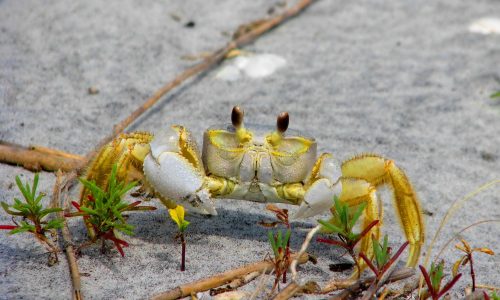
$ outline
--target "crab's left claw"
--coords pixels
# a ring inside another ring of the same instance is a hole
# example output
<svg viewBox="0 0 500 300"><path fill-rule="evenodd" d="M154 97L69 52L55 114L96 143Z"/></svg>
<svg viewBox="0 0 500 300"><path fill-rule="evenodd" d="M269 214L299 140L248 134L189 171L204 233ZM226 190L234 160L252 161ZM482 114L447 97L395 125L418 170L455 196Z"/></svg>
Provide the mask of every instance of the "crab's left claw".
<svg viewBox="0 0 500 300"><path fill-rule="evenodd" d="M306 189L303 200L292 219L305 218L328 212L333 204L333 195L340 194L342 187L341 182L338 180L340 172L340 168L331 155L325 153L319 157L314 166L306 181Z"/></svg>
<svg viewBox="0 0 500 300"><path fill-rule="evenodd" d="M151 142L151 151L144 161L144 172L147 182L158 194L163 203L169 208L173 208L178 204L185 206L187 210L197 213L215 215L217 214L209 192L203 185L205 175L203 165L196 144L192 138L190 133L183 126L173 126L166 135L158 136Z"/></svg>

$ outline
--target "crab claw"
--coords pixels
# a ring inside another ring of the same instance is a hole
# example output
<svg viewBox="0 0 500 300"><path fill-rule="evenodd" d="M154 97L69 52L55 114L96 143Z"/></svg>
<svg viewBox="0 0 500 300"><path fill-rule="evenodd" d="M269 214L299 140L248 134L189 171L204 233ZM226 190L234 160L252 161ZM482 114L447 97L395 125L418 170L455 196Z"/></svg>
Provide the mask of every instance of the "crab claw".
<svg viewBox="0 0 500 300"><path fill-rule="evenodd" d="M311 217L323 213L328 212L333 204L333 196L341 193L342 187L342 183L338 180L340 172L338 165L331 155L325 153L320 156L314 166L306 181L308 187L304 195L304 198L298 209L293 216L294 219Z"/></svg>
<svg viewBox="0 0 500 300"><path fill-rule="evenodd" d="M171 130L165 134L157 136L151 143L151 151L145 159L143 165L145 177L154 190L166 199L174 201L178 204L183 205L188 211L204 214L216 215L217 214L209 192L203 186L205 175L203 167L196 144L189 133L184 127L178 126L172 126Z"/></svg>

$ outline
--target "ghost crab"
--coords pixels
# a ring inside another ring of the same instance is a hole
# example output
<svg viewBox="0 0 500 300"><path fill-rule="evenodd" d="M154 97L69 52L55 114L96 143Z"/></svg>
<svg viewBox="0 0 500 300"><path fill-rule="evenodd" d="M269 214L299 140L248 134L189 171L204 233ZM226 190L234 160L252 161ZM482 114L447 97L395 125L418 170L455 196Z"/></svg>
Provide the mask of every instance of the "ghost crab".
<svg viewBox="0 0 500 300"><path fill-rule="evenodd" d="M231 116L232 124L209 127L204 134L202 155L188 130L182 126L174 125L167 132L154 136L145 132L123 134L102 149L87 171L87 179L96 181L98 185L106 185L112 164L119 163L118 178L127 181L139 178L148 194L158 198L169 208L175 208L178 203L197 213L216 215L213 200L217 198L228 198L262 202L275 202L299 205L293 218L305 218L327 211L332 205L333 196L337 195L341 200L353 207L365 201L364 226L377 219L381 222L371 231L375 238L379 239L382 215L379 211L376 189L385 184L391 188L395 205L406 237L410 244L410 251L407 265L414 267L418 261L421 245L424 239L424 228L420 204L405 173L390 160L374 154L365 154L356 156L338 165L330 153L324 153L317 157L315 139L288 128L289 120L288 112L278 115L276 128L243 124L244 112L238 107L234 107ZM371 254L371 238L364 238L361 244L361 251ZM87 199L88 191L83 189L81 199Z"/></svg>

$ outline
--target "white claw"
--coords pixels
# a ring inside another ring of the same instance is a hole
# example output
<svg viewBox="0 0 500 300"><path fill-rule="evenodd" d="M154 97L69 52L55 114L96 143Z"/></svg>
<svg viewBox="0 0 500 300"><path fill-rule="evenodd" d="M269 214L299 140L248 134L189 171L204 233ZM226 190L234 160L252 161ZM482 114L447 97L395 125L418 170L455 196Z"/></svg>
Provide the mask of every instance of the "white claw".
<svg viewBox="0 0 500 300"><path fill-rule="evenodd" d="M164 197L184 206L188 211L203 214L217 215L213 204L208 191L202 188L204 177L203 169L198 169L184 157L179 153L178 134L175 130L171 129L170 132L156 136L151 145L151 153L144 159L143 168L146 178L153 188Z"/></svg>
<svg viewBox="0 0 500 300"><path fill-rule="evenodd" d="M311 217L320 214L327 212L333 204L333 199L334 195L340 191L341 187L341 183L339 182L333 186L332 186L330 181L326 178L322 178L313 183L313 184L307 191L304 197L304 200L292 218L294 219Z"/></svg>

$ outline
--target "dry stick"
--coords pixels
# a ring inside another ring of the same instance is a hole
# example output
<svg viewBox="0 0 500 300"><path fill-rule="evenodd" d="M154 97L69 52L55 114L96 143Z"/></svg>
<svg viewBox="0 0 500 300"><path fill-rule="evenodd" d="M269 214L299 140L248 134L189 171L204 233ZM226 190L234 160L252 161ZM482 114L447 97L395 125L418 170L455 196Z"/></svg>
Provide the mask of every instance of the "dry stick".
<svg viewBox="0 0 500 300"><path fill-rule="evenodd" d="M322 226L321 225L317 225L317 226L310 230L306 237L306 238L303 243L300 250L292 261L290 268L291 269L292 277L292 281L297 281L297 270L296 272L297 262L298 262L296 258L301 256L307 249L312 239L316 233L320 230Z"/></svg>
<svg viewBox="0 0 500 300"><path fill-rule="evenodd" d="M61 231L65 245L66 256L67 256L73 288L72 298L76 300L82 299L81 292L80 274L74 253L71 237L67 224L65 219L63 227ZM59 169L56 174L56 180L53 191L51 202L51 207L55 208L58 207L63 207L60 202L61 196L61 185L62 177L63 173ZM64 220L64 212L62 211L58 213L58 217L63 218Z"/></svg>
<svg viewBox="0 0 500 300"><path fill-rule="evenodd" d="M293 280L289 285L274 297L273 300L286 300L292 297L303 288L295 282Z"/></svg>
<svg viewBox="0 0 500 300"><path fill-rule="evenodd" d="M311 4L315 0L301 0L297 5L287 10L282 14L266 20L259 20L240 26L240 28L249 28L249 31L234 38L224 47L217 50L207 57L201 62L189 68L180 74L173 80L162 87L157 91L143 104L125 119L121 122L114 126L113 133L104 138L93 151L86 155L86 162L91 161L99 149L108 143L121 133L133 122L147 110L160 100L163 96L182 83L195 75L200 74L209 70L216 65L223 61L226 56L230 51L243 46L253 41L260 36L289 19L297 15Z"/></svg>
<svg viewBox="0 0 500 300"><path fill-rule="evenodd" d="M151 299L160 300L176 299L188 296L194 293L201 292L215 288L230 282L235 279L250 273L257 272L262 272L265 270L272 270L274 267L273 261L265 260L228 271L214 275L208 278L199 280L194 282L182 285L163 293L156 295ZM309 255L305 253L298 258L298 263L302 264L307 262L309 259Z"/></svg>
<svg viewBox="0 0 500 300"><path fill-rule="evenodd" d="M29 170L34 171L39 171L42 169L48 171L56 171L60 169L63 171L70 171L76 168L82 164L84 157L52 149L41 147L39 146L27 147L3 141L0 141L0 162L11 164L20 165Z"/></svg>
<svg viewBox="0 0 500 300"><path fill-rule="evenodd" d="M341 289L345 289L339 294L329 299L331 300L343 300L348 298L352 293L360 291L369 287L376 278L375 276L371 276L371 277L360 279L354 282L349 279L331 283L322 289L322 293L327 293ZM394 282L408 278L415 275L415 270L411 268L403 268L395 271L390 275L386 281L386 283Z"/></svg>
<svg viewBox="0 0 500 300"><path fill-rule="evenodd" d="M252 281L256 278L261 275L261 272L256 271L245 275L235 279L225 286L219 288L213 289L210 291L210 295L214 294L218 294L234 290ZM263 273L267 273L266 269Z"/></svg>

